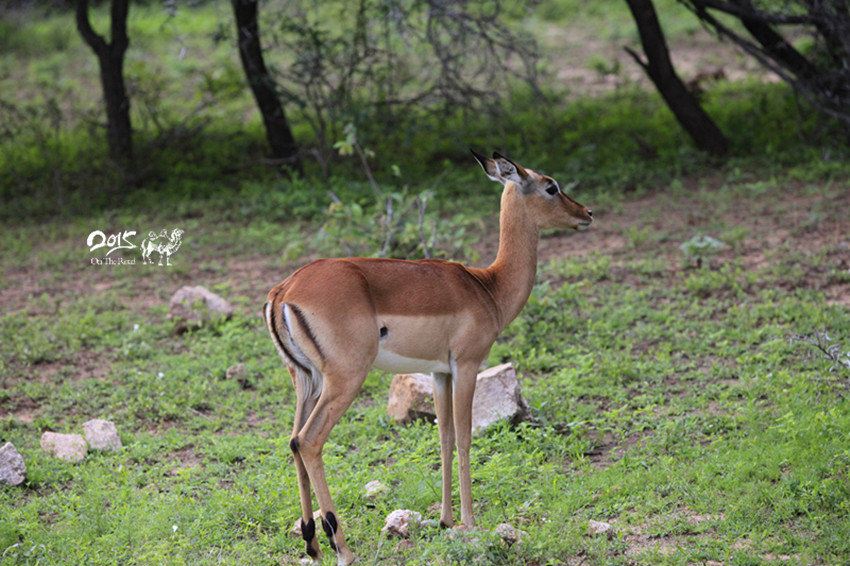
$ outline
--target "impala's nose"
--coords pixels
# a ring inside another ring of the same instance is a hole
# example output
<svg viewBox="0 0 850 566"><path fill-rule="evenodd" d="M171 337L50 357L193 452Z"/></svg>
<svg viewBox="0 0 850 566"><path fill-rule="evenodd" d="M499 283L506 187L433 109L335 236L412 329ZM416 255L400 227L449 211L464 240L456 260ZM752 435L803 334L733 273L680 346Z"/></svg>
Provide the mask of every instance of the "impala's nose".
<svg viewBox="0 0 850 566"><path fill-rule="evenodd" d="M594 218L593 217L592 209L588 208L589 209L586 209L587 214L590 218Z"/></svg>

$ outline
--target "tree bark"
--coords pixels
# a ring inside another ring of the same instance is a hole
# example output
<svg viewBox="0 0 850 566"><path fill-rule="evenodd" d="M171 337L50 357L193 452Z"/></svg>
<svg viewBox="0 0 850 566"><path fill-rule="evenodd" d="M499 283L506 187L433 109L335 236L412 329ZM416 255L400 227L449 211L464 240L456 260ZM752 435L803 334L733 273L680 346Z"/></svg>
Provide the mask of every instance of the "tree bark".
<svg viewBox="0 0 850 566"><path fill-rule="evenodd" d="M258 0L231 0L237 27L239 54L245 74L263 119L266 135L273 157L291 169L301 173L302 168L298 153L298 148L291 130L282 105L278 97L273 80L268 71L264 61L260 41L260 35L258 23Z"/></svg>
<svg viewBox="0 0 850 566"><path fill-rule="evenodd" d="M699 148L713 155L724 155L728 148L728 143L724 135L704 110L676 73L671 61L668 47L653 4L651 0L626 0L637 26L642 46L647 58L646 62L634 51L627 47L626 50L645 71L660 93L680 124L688 133Z"/></svg>
<svg viewBox="0 0 850 566"><path fill-rule="evenodd" d="M129 44L127 32L128 0L111 0L111 40L108 44L105 39L94 31L90 24L88 12L88 0L77 0L76 9L76 22L79 33L96 55L99 63L100 75L107 117L107 139L110 156L115 160L127 162L132 159L132 128L130 118L130 103L126 90L123 73L124 57Z"/></svg>

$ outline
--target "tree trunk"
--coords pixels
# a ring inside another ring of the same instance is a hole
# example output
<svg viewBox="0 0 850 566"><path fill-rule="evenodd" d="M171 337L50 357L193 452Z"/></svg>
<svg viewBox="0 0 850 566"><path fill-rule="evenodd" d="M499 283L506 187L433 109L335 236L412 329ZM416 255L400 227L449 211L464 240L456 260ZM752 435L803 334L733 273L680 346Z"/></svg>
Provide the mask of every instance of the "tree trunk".
<svg viewBox="0 0 850 566"><path fill-rule="evenodd" d="M132 158L132 131L129 112L130 108L129 101L126 92L123 74L123 54L119 56L108 56L100 61L101 80L103 85L107 114L107 138L109 145L110 153L113 158L128 159Z"/></svg>
<svg viewBox="0 0 850 566"><path fill-rule="evenodd" d="M713 155L724 155L728 148L728 143L724 135L704 110L676 73L671 61L666 41L651 0L626 0L637 26L642 46L647 58L646 62L635 52L629 48L625 49L646 72L681 125L688 133L699 148Z"/></svg>
<svg viewBox="0 0 850 566"><path fill-rule="evenodd" d="M76 22L79 33L97 56L107 116L107 139L110 156L117 161L129 162L132 158L132 130L130 118L130 102L126 92L123 74L124 57L129 44L127 33L128 0L112 0L111 9L111 41L108 43L92 29L88 16L88 0L77 0L76 9Z"/></svg>
<svg viewBox="0 0 850 566"><path fill-rule="evenodd" d="M272 157L282 162L288 167L300 173L302 169L297 146L281 103L276 92L274 83L265 65L261 48L258 21L258 0L232 0L237 29L239 54L245 74L262 116L266 132L266 136L272 152Z"/></svg>

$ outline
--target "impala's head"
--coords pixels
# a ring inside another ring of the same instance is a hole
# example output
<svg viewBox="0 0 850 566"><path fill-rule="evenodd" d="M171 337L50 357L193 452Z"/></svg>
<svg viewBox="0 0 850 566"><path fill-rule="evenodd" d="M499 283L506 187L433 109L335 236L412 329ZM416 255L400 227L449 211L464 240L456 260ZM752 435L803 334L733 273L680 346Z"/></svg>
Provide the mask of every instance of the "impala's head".
<svg viewBox="0 0 850 566"><path fill-rule="evenodd" d="M592 211L574 200L564 193L557 181L548 176L524 167L495 152L492 158L487 158L473 151L471 151L489 178L505 186L509 181L515 184L523 202L540 228L572 228L578 230L587 228L593 222Z"/></svg>

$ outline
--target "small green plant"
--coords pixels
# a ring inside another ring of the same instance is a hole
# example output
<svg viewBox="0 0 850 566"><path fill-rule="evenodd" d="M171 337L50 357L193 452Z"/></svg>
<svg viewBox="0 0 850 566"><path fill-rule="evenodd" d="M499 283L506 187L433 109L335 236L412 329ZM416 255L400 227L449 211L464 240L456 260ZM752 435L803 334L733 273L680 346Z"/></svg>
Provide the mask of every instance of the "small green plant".
<svg viewBox="0 0 850 566"><path fill-rule="evenodd" d="M472 245L477 239L469 229L473 224L482 229L482 220L458 214L446 219L427 209L434 194L428 190L414 195L403 191L389 193L364 206L356 202L346 203L338 201L331 204L327 212L328 218L318 233L315 241L317 249L322 255L338 255L407 258L458 257L475 259L476 255Z"/></svg>
<svg viewBox="0 0 850 566"><path fill-rule="evenodd" d="M831 337L827 331L819 331L811 334L803 335L793 335L790 339L790 343L803 343L812 346L829 364L829 373L846 372L850 372L850 351L843 351L842 345Z"/></svg>
<svg viewBox="0 0 850 566"><path fill-rule="evenodd" d="M619 59L609 59L599 55L592 55L588 62L588 66L602 77L619 75L621 70L621 65Z"/></svg>
<svg viewBox="0 0 850 566"><path fill-rule="evenodd" d="M726 244L719 240L710 236L702 235L697 235L681 244L679 248L682 252L688 265L699 267L703 265L704 260L709 258L726 248Z"/></svg>
<svg viewBox="0 0 850 566"><path fill-rule="evenodd" d="M652 234L652 228L648 226L638 226L634 225L628 227L626 231L626 236L632 248L636 248L646 243L650 238Z"/></svg>
<svg viewBox="0 0 850 566"><path fill-rule="evenodd" d="M728 244L733 249L737 251L741 249L745 240L750 232L749 228L742 226L735 226L728 229L721 234L721 241Z"/></svg>
<svg viewBox="0 0 850 566"><path fill-rule="evenodd" d="M336 142L333 147L338 151L340 156L347 156L356 155L373 191L377 194L380 190L367 159L374 157L375 153L367 147L363 147L358 140L356 126L352 123L347 123L344 128L345 138ZM399 170L396 168L395 173Z"/></svg>

